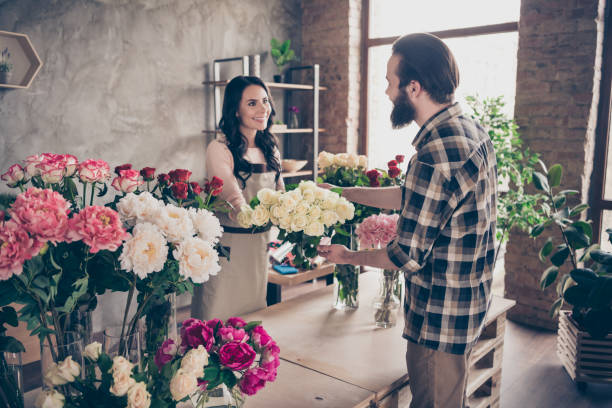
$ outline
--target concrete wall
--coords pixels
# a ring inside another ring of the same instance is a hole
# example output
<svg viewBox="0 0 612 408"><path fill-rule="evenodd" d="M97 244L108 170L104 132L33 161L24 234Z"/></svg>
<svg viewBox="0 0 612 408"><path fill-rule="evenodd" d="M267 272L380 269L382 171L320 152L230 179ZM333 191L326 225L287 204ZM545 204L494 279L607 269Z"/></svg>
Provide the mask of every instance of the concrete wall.
<svg viewBox="0 0 612 408"><path fill-rule="evenodd" d="M0 0L0 30L26 33L45 64L28 90L0 90L0 172L29 155L43 152L72 153L80 159L99 158L108 161L112 167L129 161L136 168L151 166L163 171L178 167L190 169L196 182L204 178L204 154L207 141L201 131L214 125L211 94L200 83L210 77L212 59L261 53L262 77L271 81L275 67L268 53L271 36L281 39L291 38L297 54L301 54L301 0ZM101 309L109 316L115 315L116 310L107 311L110 301L103 301ZM101 328L101 316L97 313L96 327ZM3 184L0 191L8 190Z"/></svg>

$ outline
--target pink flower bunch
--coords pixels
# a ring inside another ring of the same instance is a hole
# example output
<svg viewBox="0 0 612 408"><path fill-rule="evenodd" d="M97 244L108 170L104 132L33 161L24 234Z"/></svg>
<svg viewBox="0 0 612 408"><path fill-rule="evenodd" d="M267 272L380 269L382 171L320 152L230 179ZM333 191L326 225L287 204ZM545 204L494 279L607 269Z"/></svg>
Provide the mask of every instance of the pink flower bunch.
<svg viewBox="0 0 612 408"><path fill-rule="evenodd" d="M386 245L396 237L397 229L398 214L374 214L363 220L361 224L357 227L356 231L360 244L364 248L374 248Z"/></svg>
<svg viewBox="0 0 612 408"><path fill-rule="evenodd" d="M117 212L110 208L101 206L90 206L85 208L75 215L69 221L69 228L66 239L70 242L81 240L90 247L90 253L96 253L100 250L105 250L116 251L119 247L129 236L124 228Z"/></svg>
<svg viewBox="0 0 612 408"><path fill-rule="evenodd" d="M0 280L8 280L14 275L20 275L25 261L38 254L43 244L42 242L32 238L22 227L13 220L7 221L0 221Z"/></svg>

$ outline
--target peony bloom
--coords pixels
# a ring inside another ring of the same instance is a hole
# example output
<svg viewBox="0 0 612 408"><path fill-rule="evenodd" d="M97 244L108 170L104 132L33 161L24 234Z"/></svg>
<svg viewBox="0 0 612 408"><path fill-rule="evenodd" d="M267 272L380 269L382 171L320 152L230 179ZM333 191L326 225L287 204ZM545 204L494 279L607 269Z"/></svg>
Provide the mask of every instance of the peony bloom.
<svg viewBox="0 0 612 408"><path fill-rule="evenodd" d="M129 235L122 226L118 213L110 208L99 206L90 206L85 208L73 216L69 221L69 229L67 233L67 237L70 242L81 240L90 247L90 253L96 253L100 250L106 249L113 252L117 250L124 240L128 239Z"/></svg>
<svg viewBox="0 0 612 408"><path fill-rule="evenodd" d="M23 228L13 220L4 222L0 220L0 281L9 279L14 275L20 275L22 272L22 268L25 261L30 259L39 253L43 243L32 238L29 235Z"/></svg>
<svg viewBox="0 0 612 408"><path fill-rule="evenodd" d="M165 207L161 207L154 222L164 233L166 236L167 240L173 243L177 243L187 238L193 237L195 233L194 226L190 216L188 210L168 203Z"/></svg>
<svg viewBox="0 0 612 408"><path fill-rule="evenodd" d="M370 216L363 220L361 224L357 227L356 232L361 246L365 248L376 248L380 246L385 246L395 238L397 230L397 221L400 215L396 214L391 215L385 214L376 214Z"/></svg>
<svg viewBox="0 0 612 408"><path fill-rule="evenodd" d="M200 345L203 345L209 352L215 341L213 333L213 329L203 322L199 320L191 318L183 322L180 332L181 338L181 348L183 353L186 348L196 348Z"/></svg>
<svg viewBox="0 0 612 408"><path fill-rule="evenodd" d="M78 167L79 179L84 182L89 183L100 182L104 182L110 178L110 168L107 162L101 160L97 160L89 159L80 163Z"/></svg>
<svg viewBox="0 0 612 408"><path fill-rule="evenodd" d="M251 346L245 343L232 342L222 345L218 352L220 363L225 366L233 370L241 370L249 368L253 362L256 356L256 353Z"/></svg>
<svg viewBox="0 0 612 408"><path fill-rule="evenodd" d="M180 368L193 374L198 378L204 376L204 368L208 363L209 354L204 346L200 344L197 348L193 348L186 353L181 360Z"/></svg>
<svg viewBox="0 0 612 408"><path fill-rule="evenodd" d="M212 245L201 239L196 237L184 239L173 252L174 258L179 261L179 273L186 278L190 278L195 283L202 283L208 281L210 275L217 275L221 268L219 264L218 254Z"/></svg>
<svg viewBox="0 0 612 408"><path fill-rule="evenodd" d="M35 401L35 408L60 408L64 407L65 399L64 395L53 389L47 389L40 391Z"/></svg>
<svg viewBox="0 0 612 408"><path fill-rule="evenodd" d="M167 259L168 251L167 242L162 232L156 225L146 222L140 223L135 226L131 237L126 240L121 254L119 260L121 264L121 268L127 271L133 271L140 279L144 279L150 274L154 272L158 272L162 270Z"/></svg>
<svg viewBox="0 0 612 408"><path fill-rule="evenodd" d="M229 317L231 318L227 319L227 324L233 327L237 328L241 328L245 326L246 326L247 323L241 318L237 317Z"/></svg>
<svg viewBox="0 0 612 408"><path fill-rule="evenodd" d="M131 193L137 190L140 185L145 184L140 178L140 174L137 170L128 169L126 170L120 170L119 176L114 178L111 184L114 189L125 193Z"/></svg>
<svg viewBox="0 0 612 408"><path fill-rule="evenodd" d="M230 326L231 327L222 327L219 329L217 334L220 336L222 342L245 342L249 340L249 336L244 329L235 328Z"/></svg>
<svg viewBox="0 0 612 408"><path fill-rule="evenodd" d="M0 177L4 181L8 184L9 187L15 187L21 182L25 180L26 176L23 168L18 164L14 164L4 173Z"/></svg>
<svg viewBox="0 0 612 408"><path fill-rule="evenodd" d="M146 408L150 407L151 401L151 394L147 390L146 384L143 382L137 382L136 384L132 385L129 389L127 393L127 408Z"/></svg>
<svg viewBox="0 0 612 408"><path fill-rule="evenodd" d="M263 349L261 356L260 366L266 370L269 376L270 377L264 378L269 381L273 381L276 375L276 370L280 363L280 349L274 341L272 341Z"/></svg>
<svg viewBox="0 0 612 408"><path fill-rule="evenodd" d="M68 217L70 205L63 197L60 193L47 189L42 189L31 187L25 192L18 195L9 212L14 220L24 228L37 239L44 242L49 241L56 243L65 241L65 237L68 229L69 221Z"/></svg>
<svg viewBox="0 0 612 408"><path fill-rule="evenodd" d="M251 333L251 337L253 342L257 350L260 350L268 345L272 342L272 338L268 334L262 326L258 325L259 326L254 327Z"/></svg>
<svg viewBox="0 0 612 408"><path fill-rule="evenodd" d="M204 323L214 331L219 328L224 327L224 326L223 322L219 319L218 318L214 318L207 321L204 321Z"/></svg>
<svg viewBox="0 0 612 408"><path fill-rule="evenodd" d="M182 182L186 183L189 182L189 179L192 173L191 171L184 169L177 169L170 171L168 174L170 178L170 179L173 183Z"/></svg>
<svg viewBox="0 0 612 408"><path fill-rule="evenodd" d="M163 202L157 199L150 193L145 191L137 195L132 193L126 194L117 204L117 210L122 220L129 225L132 226L139 222L147 222L154 223L160 210L163 206Z"/></svg>
<svg viewBox="0 0 612 408"><path fill-rule="evenodd" d="M183 200L187 198L188 196L188 184L184 182L176 182L171 186L171 190L173 195L175 199L179 200Z"/></svg>
<svg viewBox="0 0 612 408"><path fill-rule="evenodd" d="M93 362L97 361L102 351L102 346L100 342L94 341L86 346L84 350L83 355Z"/></svg>
<svg viewBox="0 0 612 408"><path fill-rule="evenodd" d="M154 361L159 371L169 362L173 359L177 352L177 345L174 340L170 338L170 339L165 340L155 354Z"/></svg>
<svg viewBox="0 0 612 408"><path fill-rule="evenodd" d="M353 153L349 153L347 159L347 167L354 169L359 167L359 156Z"/></svg>
<svg viewBox="0 0 612 408"><path fill-rule="evenodd" d="M304 230L304 234L311 236L317 237L323 235L325 231L324 229L324 225L320 222L316 221L306 226Z"/></svg>
<svg viewBox="0 0 612 408"><path fill-rule="evenodd" d="M264 376L261 374L262 369L256 366L255 368L248 370L240 380L238 384L240 389L244 394L249 395L254 395L261 389L265 386L265 380L260 377Z"/></svg>
<svg viewBox="0 0 612 408"><path fill-rule="evenodd" d="M178 369L172 378L170 382L170 391L172 396L175 401L179 401L190 395L196 391L198 387L197 377L193 373L186 371L182 369Z"/></svg>
<svg viewBox="0 0 612 408"><path fill-rule="evenodd" d="M223 228L221 227L219 219L210 211L203 209L190 208L188 211L196 231L199 237L214 246L219 240L223 232Z"/></svg>
<svg viewBox="0 0 612 408"><path fill-rule="evenodd" d="M150 181L154 180L155 176L155 173L156 169L151 167L145 167L140 170L140 174L143 178L146 181Z"/></svg>

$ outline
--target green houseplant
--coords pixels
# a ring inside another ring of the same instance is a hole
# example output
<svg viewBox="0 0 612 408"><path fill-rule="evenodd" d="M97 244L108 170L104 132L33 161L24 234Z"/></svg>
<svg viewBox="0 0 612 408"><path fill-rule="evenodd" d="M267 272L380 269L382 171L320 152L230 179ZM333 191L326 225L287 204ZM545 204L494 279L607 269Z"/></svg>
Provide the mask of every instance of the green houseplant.
<svg viewBox="0 0 612 408"><path fill-rule="evenodd" d="M275 82L281 82L281 76L283 71L283 67L291 61L296 60L296 56L294 50L290 49L291 42L290 38L281 43L280 41L275 38L272 38L270 43L271 47L270 53L278 69L278 75L275 75L274 78Z"/></svg>
<svg viewBox="0 0 612 408"><path fill-rule="evenodd" d="M0 58L0 83L7 83L10 78L11 74L11 70L13 69L13 64L9 60L11 54L6 47L5 49L1 51Z"/></svg>

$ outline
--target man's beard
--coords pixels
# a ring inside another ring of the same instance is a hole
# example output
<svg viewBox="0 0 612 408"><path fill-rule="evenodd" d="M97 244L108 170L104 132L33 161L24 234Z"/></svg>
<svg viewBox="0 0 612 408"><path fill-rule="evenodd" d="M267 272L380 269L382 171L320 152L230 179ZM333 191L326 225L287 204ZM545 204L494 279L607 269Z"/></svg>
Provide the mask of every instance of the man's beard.
<svg viewBox="0 0 612 408"><path fill-rule="evenodd" d="M398 129L408 125L415 119L416 112L413 104L409 100L405 89L401 88L400 87L398 96L395 101L393 101L394 106L390 116L391 121L393 129Z"/></svg>

